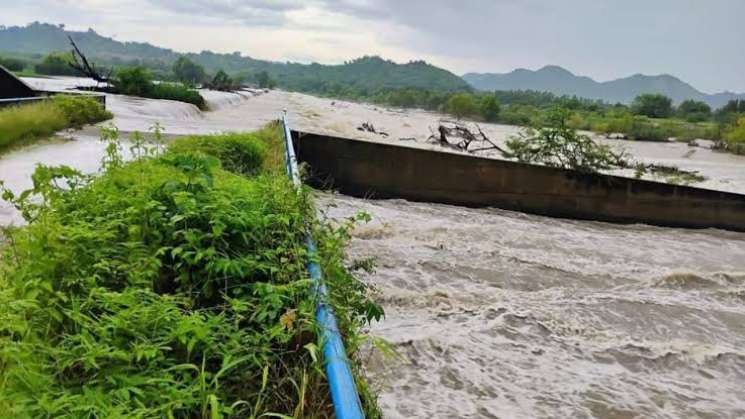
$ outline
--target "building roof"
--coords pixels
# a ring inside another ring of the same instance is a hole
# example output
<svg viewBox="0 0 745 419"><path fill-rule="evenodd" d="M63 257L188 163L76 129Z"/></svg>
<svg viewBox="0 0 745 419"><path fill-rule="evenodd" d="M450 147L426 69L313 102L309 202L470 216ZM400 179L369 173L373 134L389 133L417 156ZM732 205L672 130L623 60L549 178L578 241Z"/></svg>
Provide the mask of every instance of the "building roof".
<svg viewBox="0 0 745 419"><path fill-rule="evenodd" d="M36 95L33 89L7 69L0 65L0 99L34 97Z"/></svg>

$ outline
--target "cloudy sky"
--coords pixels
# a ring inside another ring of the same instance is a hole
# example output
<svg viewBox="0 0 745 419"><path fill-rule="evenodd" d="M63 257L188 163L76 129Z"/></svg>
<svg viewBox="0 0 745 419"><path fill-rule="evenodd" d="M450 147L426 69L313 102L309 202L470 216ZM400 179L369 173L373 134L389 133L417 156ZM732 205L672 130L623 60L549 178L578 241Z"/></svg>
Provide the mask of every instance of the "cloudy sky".
<svg viewBox="0 0 745 419"><path fill-rule="evenodd" d="M258 58L306 62L337 63L366 54L376 54L398 61L421 58L460 74L467 72L506 72L519 67L536 69L548 64L560 65L578 74L606 80L635 74L673 74L707 92L726 90L745 91L745 0L126 0L1 0L0 25L22 25L34 21L62 23L73 29L94 28L97 32L121 40L144 41L182 51L199 51L205 49L223 52L238 52Z"/></svg>

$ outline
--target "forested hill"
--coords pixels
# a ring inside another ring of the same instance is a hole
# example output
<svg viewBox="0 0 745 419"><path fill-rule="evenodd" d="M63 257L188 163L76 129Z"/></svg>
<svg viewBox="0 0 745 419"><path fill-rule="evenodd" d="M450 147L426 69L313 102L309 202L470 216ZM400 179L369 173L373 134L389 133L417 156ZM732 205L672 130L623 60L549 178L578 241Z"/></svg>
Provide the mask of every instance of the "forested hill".
<svg viewBox="0 0 745 419"><path fill-rule="evenodd" d="M745 99L745 94L728 93L706 94L673 76L667 75L650 76L638 74L628 77L605 82L598 82L588 77L578 76L561 67L555 66L547 66L537 70L518 69L508 73L500 74L488 73L484 74L472 73L463 76L474 88L485 91L498 90L529 90L549 92L559 96L564 95L595 99L610 103L629 103L637 96L644 93L659 93L669 97L676 103L689 99L705 102L715 109L734 99Z"/></svg>
<svg viewBox="0 0 745 419"><path fill-rule="evenodd" d="M338 65L284 63L261 60L243 56L239 53L223 54L204 51L200 53L183 54L213 73L221 69L234 76L250 75L265 70L283 87L295 90L345 94L351 91L361 94L369 94L386 89L411 88L450 91L470 90L470 86L455 74L422 61L414 61L404 64L399 64L377 57L367 56ZM107 65L143 65L153 69L169 70L172 63L182 54L146 43L122 42L100 35L91 29L85 32L66 31L65 27L37 22L24 27L0 27L0 54L7 53L38 58L51 52L70 50L68 35L72 36L75 41L90 58Z"/></svg>

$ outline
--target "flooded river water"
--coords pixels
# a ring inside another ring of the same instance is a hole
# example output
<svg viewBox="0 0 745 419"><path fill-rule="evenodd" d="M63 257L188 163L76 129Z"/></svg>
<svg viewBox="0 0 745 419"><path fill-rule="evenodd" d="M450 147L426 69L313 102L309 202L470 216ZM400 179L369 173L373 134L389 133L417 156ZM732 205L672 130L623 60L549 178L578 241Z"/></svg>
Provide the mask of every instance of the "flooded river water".
<svg viewBox="0 0 745 419"><path fill-rule="evenodd" d="M390 341L402 358L385 360L378 352L366 357L365 364L375 386L379 387L386 418L745 418L745 234L713 230L689 230L554 219L494 209L475 209L393 200L369 201L319 192L319 203L332 218L344 217L363 209L372 215L374 221L355 230L350 257L377 259L377 271L364 279L374 284L387 315L371 332ZM214 111L205 114L186 104L110 95L107 100L122 131L146 130L157 120L168 134L207 133L255 129L276 118L287 107L294 128L432 149L425 141L442 116L422 111L401 111L274 91L233 94L204 92ZM674 143L640 143L613 141L641 160L673 164L703 173L709 180L696 186L745 193L745 158ZM69 135L72 140L47 143L18 150L0 159L0 176L14 189L25 188L35 163L63 163L88 171L96 170L103 148L91 130ZM515 127L486 124L481 128L499 143L518 131ZM391 135L387 138L355 130L360 123L368 121ZM19 221L11 208L0 206L0 223ZM68 78L43 82L55 87L74 85ZM417 141L399 141L412 136Z"/></svg>

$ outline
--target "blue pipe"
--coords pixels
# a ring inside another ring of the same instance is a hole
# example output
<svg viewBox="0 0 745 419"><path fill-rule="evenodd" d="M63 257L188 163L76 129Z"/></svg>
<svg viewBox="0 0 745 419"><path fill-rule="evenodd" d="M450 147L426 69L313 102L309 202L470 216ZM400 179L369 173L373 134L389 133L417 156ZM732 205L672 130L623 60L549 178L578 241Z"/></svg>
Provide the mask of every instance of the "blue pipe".
<svg viewBox="0 0 745 419"><path fill-rule="evenodd" d="M364 415L356 386L335 317L332 307L328 303L328 293L324 283L320 267L316 261L317 250L309 230L306 236L306 244L309 255L308 270L314 285L318 301L316 309L316 321L320 325L326 374L329 385L336 418L341 419L363 419ZM288 175L292 180L295 187L300 187L300 181L295 153L290 130L285 110L282 120L284 129L286 148L286 167Z"/></svg>

